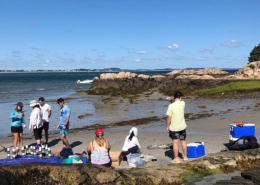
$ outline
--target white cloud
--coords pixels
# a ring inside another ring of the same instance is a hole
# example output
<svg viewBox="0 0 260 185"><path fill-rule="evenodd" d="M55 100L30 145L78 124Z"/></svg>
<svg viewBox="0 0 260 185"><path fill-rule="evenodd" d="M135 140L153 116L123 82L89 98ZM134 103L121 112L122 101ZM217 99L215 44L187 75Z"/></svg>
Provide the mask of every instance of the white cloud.
<svg viewBox="0 0 260 185"><path fill-rule="evenodd" d="M141 62L141 60L140 59L136 59L135 62Z"/></svg>
<svg viewBox="0 0 260 185"><path fill-rule="evenodd" d="M45 55L39 54L32 54L30 55L36 58L40 58Z"/></svg>
<svg viewBox="0 0 260 185"><path fill-rule="evenodd" d="M147 54L147 52L145 51L139 51L138 54Z"/></svg>
<svg viewBox="0 0 260 185"><path fill-rule="evenodd" d="M104 53L98 53L98 56L101 57L105 57Z"/></svg>
<svg viewBox="0 0 260 185"><path fill-rule="evenodd" d="M204 52L212 52L214 50L211 48L203 48L199 51Z"/></svg>
<svg viewBox="0 0 260 185"><path fill-rule="evenodd" d="M163 46L159 46L156 48L161 49L166 49L168 47Z"/></svg>
<svg viewBox="0 0 260 185"><path fill-rule="evenodd" d="M227 60L228 58L228 56L216 56L218 57L214 57L214 59L219 60Z"/></svg>
<svg viewBox="0 0 260 185"><path fill-rule="evenodd" d="M40 49L35 47L31 47L31 49L36 50L40 50Z"/></svg>
<svg viewBox="0 0 260 185"><path fill-rule="evenodd" d="M47 65L49 62L50 64L50 60L46 60Z"/></svg>
<svg viewBox="0 0 260 185"><path fill-rule="evenodd" d="M238 60L240 60L239 56L237 59Z"/></svg>
<svg viewBox="0 0 260 185"><path fill-rule="evenodd" d="M128 53L136 53L132 50L128 50Z"/></svg>
<svg viewBox="0 0 260 185"><path fill-rule="evenodd" d="M229 41L232 43L238 43L240 41L234 40Z"/></svg>
<svg viewBox="0 0 260 185"><path fill-rule="evenodd" d="M237 48L245 46L243 43L237 40L233 40L235 39L232 40L228 43L222 43L221 46L225 46L231 48Z"/></svg>
<svg viewBox="0 0 260 185"><path fill-rule="evenodd" d="M173 51L177 51L179 49L179 45L174 43L175 44L173 44L169 46L168 45L168 49L172 50Z"/></svg>

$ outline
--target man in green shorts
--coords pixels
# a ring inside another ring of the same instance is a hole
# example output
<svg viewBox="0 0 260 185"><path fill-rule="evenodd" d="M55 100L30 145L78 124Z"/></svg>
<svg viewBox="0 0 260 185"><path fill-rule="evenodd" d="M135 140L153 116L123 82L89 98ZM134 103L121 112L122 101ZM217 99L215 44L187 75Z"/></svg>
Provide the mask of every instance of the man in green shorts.
<svg viewBox="0 0 260 185"><path fill-rule="evenodd" d="M60 98L57 101L60 107L60 120L57 127L60 131L61 139L63 142L64 147L69 148L70 148L69 143L66 137L67 136L70 124L69 119L70 121L70 116L71 112L68 106L65 104L64 99Z"/></svg>
<svg viewBox="0 0 260 185"><path fill-rule="evenodd" d="M180 163L178 156L179 151L178 146L178 141L180 140L182 146L183 154L183 160L187 160L187 145L185 140L186 138L186 127L187 127L184 116L185 103L182 99L183 94L179 91L174 92L174 98L173 103L170 104L166 113L167 117L167 125L166 130L169 134L169 136L172 140L173 144L173 148L174 158L171 163ZM168 97L167 100L171 100Z"/></svg>

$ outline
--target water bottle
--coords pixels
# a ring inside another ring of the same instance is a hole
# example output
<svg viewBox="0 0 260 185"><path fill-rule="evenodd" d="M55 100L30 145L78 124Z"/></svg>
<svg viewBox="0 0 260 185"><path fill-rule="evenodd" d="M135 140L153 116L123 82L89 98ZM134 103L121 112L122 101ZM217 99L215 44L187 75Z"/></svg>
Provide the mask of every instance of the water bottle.
<svg viewBox="0 0 260 185"><path fill-rule="evenodd" d="M28 155L28 145L26 145L25 150L25 155Z"/></svg>
<svg viewBox="0 0 260 185"><path fill-rule="evenodd" d="M46 156L45 151L45 147L44 149L43 147L41 152L43 157L45 157Z"/></svg>
<svg viewBox="0 0 260 185"><path fill-rule="evenodd" d="M16 157L16 151L13 147L12 154L12 158L15 159Z"/></svg>
<svg viewBox="0 0 260 185"><path fill-rule="evenodd" d="M51 150L52 149L48 148L48 158L51 158Z"/></svg>
<svg viewBox="0 0 260 185"><path fill-rule="evenodd" d="M23 146L21 152L22 153L22 157L26 156L25 155L25 151Z"/></svg>
<svg viewBox="0 0 260 185"><path fill-rule="evenodd" d="M6 150L7 154L10 154L10 148L6 148L8 149Z"/></svg>
<svg viewBox="0 0 260 185"><path fill-rule="evenodd" d="M33 146L31 146L30 149L30 154L33 155L34 151L33 150Z"/></svg>

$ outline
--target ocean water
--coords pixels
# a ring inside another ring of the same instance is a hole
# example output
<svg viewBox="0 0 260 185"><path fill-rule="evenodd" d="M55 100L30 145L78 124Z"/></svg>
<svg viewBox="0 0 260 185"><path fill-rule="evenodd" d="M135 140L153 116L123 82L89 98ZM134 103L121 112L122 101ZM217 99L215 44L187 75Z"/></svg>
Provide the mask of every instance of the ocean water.
<svg viewBox="0 0 260 185"><path fill-rule="evenodd" d="M50 131L57 131L56 127L59 121L59 106L54 102L47 102L62 97L62 98L75 96L75 91L80 90L87 90L92 84L77 84L76 81L89 79L90 80L104 72L49 72L47 73L0 73L0 130L0 137L5 137L11 133L10 128L10 120L9 116L11 112L15 107L15 104L20 101L24 103L24 108L26 123L28 127L29 121L26 119L29 117L32 110L29 106L29 102L32 100L38 100L38 98L42 96L46 99L46 103L49 103L52 107L52 115L50 119ZM72 113L71 120L71 128L81 127L98 123L101 124L106 124L121 120L134 119L143 117L156 116L163 114L164 116L164 106L169 102L164 102L160 103L162 108L160 111L151 110L158 104L151 103L149 102L137 105L129 105L129 107L120 107L121 105L111 108L87 98L82 98L81 95L77 95L79 99L72 101L66 102L71 109ZM163 75L171 71L133 71L138 74L157 75ZM86 113L94 115L82 120L77 117ZM143 106L146 112L139 111L139 106ZM24 132L25 134L29 134L29 129L27 128ZM227 72L234 73L235 70ZM147 107L151 107L148 110Z"/></svg>
<svg viewBox="0 0 260 185"><path fill-rule="evenodd" d="M45 98L47 103L48 103L53 107L53 115L51 118L51 122L55 122L55 124L49 127L55 129L58 122L58 114L59 108L57 104L48 102L48 100L54 100L60 98L69 97L73 94L78 90L86 90L90 88L91 84L77 84L76 81L89 79L90 80L99 75L105 72L50 72L46 73L0 73L0 123L0 136L6 136L10 129L10 124L9 113L14 109L16 102L23 102L24 106L25 118L29 117L31 110L28 103L32 100L37 100L41 96ZM77 116L81 113L81 114L85 114L87 112L94 112L95 108L91 102L86 102L88 108L83 110L83 109L78 110L76 101L72 105L70 104L71 109L73 108L77 110ZM136 74L159 75L163 75L171 71L140 71ZM81 124L77 124L77 126L81 126ZM74 117L76 123L76 118Z"/></svg>

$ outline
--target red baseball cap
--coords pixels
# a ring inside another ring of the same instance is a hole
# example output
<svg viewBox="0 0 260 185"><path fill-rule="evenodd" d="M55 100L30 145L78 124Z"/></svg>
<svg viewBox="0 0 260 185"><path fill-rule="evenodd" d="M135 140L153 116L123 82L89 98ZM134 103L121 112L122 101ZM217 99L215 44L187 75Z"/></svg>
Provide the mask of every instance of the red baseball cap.
<svg viewBox="0 0 260 185"><path fill-rule="evenodd" d="M97 128L99 129L96 129L95 134L98 138L101 134L102 137L104 134L103 130L101 128Z"/></svg>

